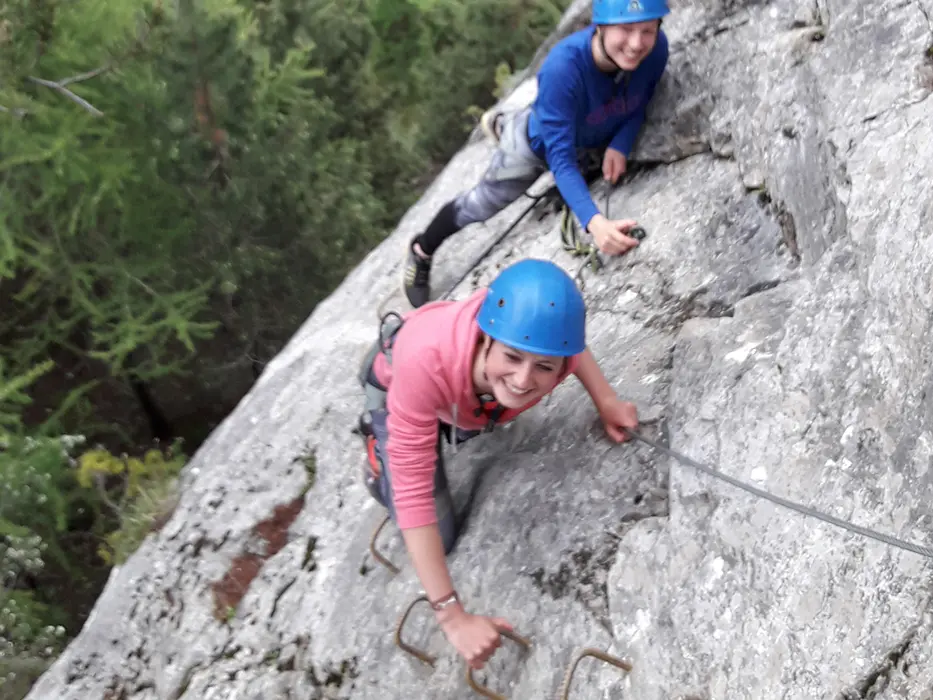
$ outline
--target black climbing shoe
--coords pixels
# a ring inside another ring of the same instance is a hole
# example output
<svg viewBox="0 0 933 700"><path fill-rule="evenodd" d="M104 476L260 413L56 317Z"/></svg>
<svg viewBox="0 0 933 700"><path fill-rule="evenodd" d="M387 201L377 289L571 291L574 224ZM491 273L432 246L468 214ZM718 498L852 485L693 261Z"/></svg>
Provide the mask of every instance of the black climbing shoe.
<svg viewBox="0 0 933 700"><path fill-rule="evenodd" d="M414 241L409 246L406 261L403 272L403 286L405 294L412 307L417 308L428 302L430 295L430 279L431 261L422 258L413 251Z"/></svg>

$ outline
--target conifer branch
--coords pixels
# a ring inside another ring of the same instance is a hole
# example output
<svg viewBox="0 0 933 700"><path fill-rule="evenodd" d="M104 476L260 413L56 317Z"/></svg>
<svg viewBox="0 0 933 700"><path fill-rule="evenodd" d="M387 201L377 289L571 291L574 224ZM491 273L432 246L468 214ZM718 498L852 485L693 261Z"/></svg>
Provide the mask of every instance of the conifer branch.
<svg viewBox="0 0 933 700"><path fill-rule="evenodd" d="M113 63L109 63L94 70L85 72L62 80L58 81L58 85L63 87L76 82L80 82L91 79L110 71L113 67Z"/></svg>
<svg viewBox="0 0 933 700"><path fill-rule="evenodd" d="M161 2L158 2L152 18L144 17L141 22L138 34L133 45L123 56L116 58L93 70L88 71L56 81L52 81L32 76L27 77L31 82L55 90L82 107L96 117L104 116L103 112L67 88L68 85L89 80L109 72L115 68L120 61L136 56L143 49L154 24L161 16ZM7 108L0 106L0 111L9 112ZM18 112L19 117L26 112Z"/></svg>
<svg viewBox="0 0 933 700"><path fill-rule="evenodd" d="M28 80L34 83L54 90L58 92L82 107L96 117L101 117L105 115L86 100L77 95L66 87L61 83L38 78L33 76L29 76Z"/></svg>
<svg viewBox="0 0 933 700"><path fill-rule="evenodd" d="M148 293L154 298L159 298L159 296L155 290L136 276L132 275L124 270L124 274L127 276L130 281L134 282L140 286Z"/></svg>
<svg viewBox="0 0 933 700"><path fill-rule="evenodd" d="M27 114L26 110L20 108L12 110L0 104L0 112L5 113L9 113L13 114L16 118L21 118Z"/></svg>

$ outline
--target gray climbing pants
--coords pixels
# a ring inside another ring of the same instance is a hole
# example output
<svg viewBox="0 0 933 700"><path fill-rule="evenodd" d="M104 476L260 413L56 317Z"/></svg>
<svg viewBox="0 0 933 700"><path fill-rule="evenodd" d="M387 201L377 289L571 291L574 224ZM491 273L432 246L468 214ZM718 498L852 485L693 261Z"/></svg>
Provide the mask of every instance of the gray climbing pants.
<svg viewBox="0 0 933 700"><path fill-rule="evenodd" d="M519 198L548 168L547 163L533 152L528 141L527 131L531 108L527 107L521 111L502 114L503 126L498 147L480 183L454 200L456 208L455 225L460 228L472 223L485 221Z"/></svg>

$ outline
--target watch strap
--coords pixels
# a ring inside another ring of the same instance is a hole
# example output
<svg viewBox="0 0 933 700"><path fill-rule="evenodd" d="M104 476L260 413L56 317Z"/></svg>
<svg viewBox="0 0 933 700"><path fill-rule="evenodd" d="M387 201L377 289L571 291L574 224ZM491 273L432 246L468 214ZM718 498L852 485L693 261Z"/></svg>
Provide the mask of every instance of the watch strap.
<svg viewBox="0 0 933 700"><path fill-rule="evenodd" d="M451 593L435 601L428 601L435 612L441 611L454 604L460 603L459 597L456 591L452 591Z"/></svg>

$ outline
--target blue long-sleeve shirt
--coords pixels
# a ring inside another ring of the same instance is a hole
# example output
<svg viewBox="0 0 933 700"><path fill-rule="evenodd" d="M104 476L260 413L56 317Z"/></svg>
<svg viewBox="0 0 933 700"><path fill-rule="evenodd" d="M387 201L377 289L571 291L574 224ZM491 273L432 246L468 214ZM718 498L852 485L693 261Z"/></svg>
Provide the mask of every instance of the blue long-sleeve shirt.
<svg viewBox="0 0 933 700"><path fill-rule="evenodd" d="M592 55L591 42L596 26L591 26L567 37L553 47L538 72L538 92L529 121L528 133L531 149L548 164L563 198L585 228L599 211L592 199L587 185L578 167L577 149L610 147L621 152L628 158L645 117L646 108L667 65L669 50L666 36L660 30L655 46L634 71L609 74L600 70Z"/></svg>

